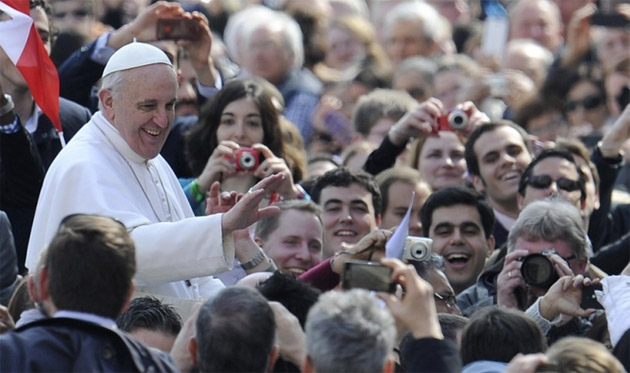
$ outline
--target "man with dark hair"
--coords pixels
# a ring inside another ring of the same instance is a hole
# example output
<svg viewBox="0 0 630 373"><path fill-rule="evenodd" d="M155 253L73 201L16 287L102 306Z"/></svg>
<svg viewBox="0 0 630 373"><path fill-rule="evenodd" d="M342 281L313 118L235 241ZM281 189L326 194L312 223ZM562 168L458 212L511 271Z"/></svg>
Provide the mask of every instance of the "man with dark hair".
<svg viewBox="0 0 630 373"><path fill-rule="evenodd" d="M126 311L119 315L116 321L117 326L122 330L127 332L142 342L146 345L159 349L168 353L171 349L174 343L176 338L182 327L182 319L171 305L165 304L155 297L147 296L133 299Z"/></svg>
<svg viewBox="0 0 630 373"><path fill-rule="evenodd" d="M324 243L323 258L332 257L334 253L343 250L341 243L357 243L367 234L377 229L381 219L381 194L373 176L361 171L352 171L346 168L339 168L327 172L318 179L312 190L312 198L322 209L322 218L324 225Z"/></svg>
<svg viewBox="0 0 630 373"><path fill-rule="evenodd" d="M44 262L38 273L36 286L42 311L51 317L29 323L10 333L0 335L0 371L148 371L176 371L167 355L157 354L127 335L116 330L114 320L129 301L134 288L132 280L136 270L135 249L134 244L125 227L113 219L92 215L72 215L65 219L47 249Z"/></svg>
<svg viewBox="0 0 630 373"><path fill-rule="evenodd" d="M501 247L507 239L507 235L519 214L517 199L518 183L521 175L532 159L532 154L528 134L520 127L512 122L502 120L477 126L469 136L465 148L465 157L472 183L477 191L484 195L493 209L497 222L493 231L497 247Z"/></svg>
<svg viewBox="0 0 630 373"><path fill-rule="evenodd" d="M557 149L544 149L538 154L525 170L519 181L517 200L520 210L530 203L537 200L541 200L551 196L558 196L566 200L574 205L579 209L584 220L584 226L586 227L588 223L588 216L585 216L586 210L586 201L585 178L584 174L575 162L573 156L567 150Z"/></svg>
<svg viewBox="0 0 630 373"><path fill-rule="evenodd" d="M267 300L279 302L290 312L297 317L302 327L305 325L308 312L311 306L316 303L321 292L308 284L289 275L280 272L276 272L266 280L260 283L256 288Z"/></svg>
<svg viewBox="0 0 630 373"><path fill-rule="evenodd" d="M426 200L421 212L421 219L424 236L433 238L432 250L445 258L445 273L457 295L475 283L485 264L486 260L494 249L495 243L492 231L494 224L494 217L493 210L481 195L473 190L463 187L448 187L435 192Z"/></svg>
<svg viewBox="0 0 630 373"><path fill-rule="evenodd" d="M198 368L200 372L263 372L270 371L273 366L278 355L278 351L274 344L276 325L273 311L263 296L254 289L247 287L231 287L223 290L214 298L208 301L201 307L196 323L196 335L191 339L190 350L194 363Z"/></svg>

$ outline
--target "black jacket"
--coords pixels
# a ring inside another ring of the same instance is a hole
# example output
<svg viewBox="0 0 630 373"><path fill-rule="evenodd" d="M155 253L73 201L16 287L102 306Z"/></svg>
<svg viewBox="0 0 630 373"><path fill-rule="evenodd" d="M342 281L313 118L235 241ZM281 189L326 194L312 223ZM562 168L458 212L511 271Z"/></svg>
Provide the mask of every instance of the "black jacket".
<svg viewBox="0 0 630 373"><path fill-rule="evenodd" d="M174 372L178 370L167 355L157 350L148 348L125 333L86 321L68 318L48 318L27 324L13 331L0 335L0 372L56 371L61 372L115 371L120 372Z"/></svg>

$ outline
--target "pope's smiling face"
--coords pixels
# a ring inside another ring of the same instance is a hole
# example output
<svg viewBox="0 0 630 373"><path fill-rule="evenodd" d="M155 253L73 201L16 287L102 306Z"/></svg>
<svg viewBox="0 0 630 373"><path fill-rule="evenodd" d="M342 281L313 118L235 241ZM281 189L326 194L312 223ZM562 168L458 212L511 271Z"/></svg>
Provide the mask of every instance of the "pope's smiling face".
<svg viewBox="0 0 630 373"><path fill-rule="evenodd" d="M99 95L103 106L103 113L114 126L134 152L146 159L155 158L161 150L170 131L173 120L177 89L177 80L174 70L166 64L154 64L123 71L124 79L120 83L120 87L117 93L115 90L102 90Z"/></svg>

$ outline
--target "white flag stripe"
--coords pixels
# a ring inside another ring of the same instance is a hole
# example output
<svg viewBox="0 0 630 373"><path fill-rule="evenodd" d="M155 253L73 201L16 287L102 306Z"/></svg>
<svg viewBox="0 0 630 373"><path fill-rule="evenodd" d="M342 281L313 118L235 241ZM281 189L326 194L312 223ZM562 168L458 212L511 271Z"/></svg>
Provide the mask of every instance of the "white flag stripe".
<svg viewBox="0 0 630 373"><path fill-rule="evenodd" d="M20 58L25 47L33 22L32 17L20 12L4 3L0 0L0 9L11 17L12 19L5 20L0 22L0 45L16 66Z"/></svg>

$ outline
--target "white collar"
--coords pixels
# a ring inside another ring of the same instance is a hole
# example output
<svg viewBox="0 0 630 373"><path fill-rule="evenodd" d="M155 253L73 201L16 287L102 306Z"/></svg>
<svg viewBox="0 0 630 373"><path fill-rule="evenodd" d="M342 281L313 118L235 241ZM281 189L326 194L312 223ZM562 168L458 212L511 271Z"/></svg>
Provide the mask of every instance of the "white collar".
<svg viewBox="0 0 630 373"><path fill-rule="evenodd" d="M67 310L61 310L56 312L53 316L55 318L68 318L80 320L89 322L97 324L107 328L113 329L117 329L116 323L113 319L89 313Z"/></svg>
<svg viewBox="0 0 630 373"><path fill-rule="evenodd" d="M133 151L129 145L120 134L120 133L109 121L102 113L100 110L92 116L92 121L101 131L110 142L115 149L126 159L138 164L144 164L147 160Z"/></svg>

